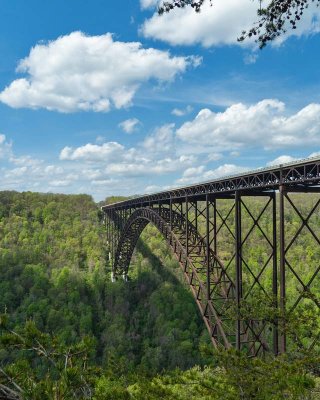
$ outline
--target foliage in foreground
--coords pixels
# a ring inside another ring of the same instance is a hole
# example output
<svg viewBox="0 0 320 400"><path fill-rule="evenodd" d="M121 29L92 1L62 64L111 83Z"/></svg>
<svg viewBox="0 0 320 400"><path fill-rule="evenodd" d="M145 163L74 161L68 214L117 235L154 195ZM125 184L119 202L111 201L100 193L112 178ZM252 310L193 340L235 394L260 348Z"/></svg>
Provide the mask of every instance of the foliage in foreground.
<svg viewBox="0 0 320 400"><path fill-rule="evenodd" d="M103 370L95 366L92 356L94 353L91 339L83 338L78 344L71 346L64 346L58 343L57 339L39 331L33 322L28 322L17 332L8 328L8 315L2 315L0 321L1 334L0 339L0 351L5 351L10 362L0 370L0 392L10 393L11 399L22 400L57 400L82 399L105 400L129 399L144 400L168 399L185 400L221 400L254 399L259 400L316 399L316 381L309 371L316 368L320 360L309 356L295 360L290 360L285 357L272 358L264 360L257 358L250 359L245 355L232 351L223 351L214 353L215 365L202 368L198 367L183 371L177 369L151 378L141 374L123 374L116 367L112 370Z"/></svg>

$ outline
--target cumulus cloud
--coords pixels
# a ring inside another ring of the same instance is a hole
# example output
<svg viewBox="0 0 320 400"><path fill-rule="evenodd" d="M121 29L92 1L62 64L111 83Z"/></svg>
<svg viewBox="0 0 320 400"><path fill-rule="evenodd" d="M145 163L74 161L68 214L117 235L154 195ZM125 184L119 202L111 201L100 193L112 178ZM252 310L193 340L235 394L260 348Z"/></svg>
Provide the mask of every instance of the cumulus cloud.
<svg viewBox="0 0 320 400"><path fill-rule="evenodd" d="M0 134L0 159L2 159L10 157L12 154L12 143L8 142L5 135L4 134Z"/></svg>
<svg viewBox="0 0 320 400"><path fill-rule="evenodd" d="M163 189L161 186L155 185L151 185L147 186L144 190L144 193L149 194L159 192Z"/></svg>
<svg viewBox="0 0 320 400"><path fill-rule="evenodd" d="M233 45L250 46L254 45L254 41L237 42L237 39L243 30L249 30L257 20L257 14L258 2L250 0L225 0L214 2L212 8L209 1L205 2L200 13L195 13L194 9L190 7L186 7L183 9L175 9L159 17L156 12L151 19L146 20L141 28L141 30L145 37L159 39L174 45L189 45L200 44L205 47L228 45ZM320 31L320 11L314 3L309 6L301 20L296 30L288 29L286 34L280 37L274 44L279 45L289 37L294 36L309 35ZM146 0L142 2L151 5L157 1ZM246 60L251 62L256 60L251 57Z"/></svg>
<svg viewBox="0 0 320 400"><path fill-rule="evenodd" d="M183 109L175 108L171 111L171 114L177 116L177 117L181 117L186 115L192 112L193 111L193 107L189 105L187 107Z"/></svg>
<svg viewBox="0 0 320 400"><path fill-rule="evenodd" d="M72 182L68 179L62 179L58 180L53 180L49 182L49 185L55 187L65 187L70 185L71 183Z"/></svg>
<svg viewBox="0 0 320 400"><path fill-rule="evenodd" d="M60 160L73 160L96 161L100 160L106 162L116 160L118 156L122 154L124 150L124 146L116 142L108 142L101 145L98 145L89 143L83 146L77 148L67 147L69 146L63 148L60 154Z"/></svg>
<svg viewBox="0 0 320 400"><path fill-rule="evenodd" d="M146 9L154 7L159 4L159 0L140 0L140 4L142 9Z"/></svg>
<svg viewBox="0 0 320 400"><path fill-rule="evenodd" d="M162 153L166 153L167 155L171 154L175 152L174 135L174 130L175 124L167 124L155 129L153 133L145 138L142 145L147 150L149 154Z"/></svg>
<svg viewBox="0 0 320 400"><path fill-rule="evenodd" d="M105 186L117 184L120 181L110 178L112 179L108 179L96 180L91 181L91 184L94 186Z"/></svg>
<svg viewBox="0 0 320 400"><path fill-rule="evenodd" d="M311 158L318 157L320 156L320 151L315 152L311 153L309 157Z"/></svg>
<svg viewBox="0 0 320 400"><path fill-rule="evenodd" d="M248 148L261 147L265 149L280 148L292 148L302 146L306 147L320 144L320 104L310 104L295 113L288 114L285 108L285 104L277 100L264 100L252 105L247 105L240 103L233 105L222 112L216 113L208 109L204 109L200 111L194 120L184 123L177 131L177 136L182 140L188 143L197 145L200 141L203 145L213 146L216 151L236 151L245 146Z"/></svg>
<svg viewBox="0 0 320 400"><path fill-rule="evenodd" d="M220 178L221 177L239 174L249 170L251 168L236 165L232 164L224 164L214 169L207 170L205 166L194 167L186 169L183 174L181 178L175 182L180 185L184 185L208 181Z"/></svg>
<svg viewBox="0 0 320 400"><path fill-rule="evenodd" d="M168 157L163 159L154 160L150 160L146 159L141 162L121 162L115 163L108 165L106 170L109 174L114 175L137 177L142 177L152 175L162 175L172 173L183 170L185 168L192 165L195 161L195 158L191 156L181 156L177 158L172 158Z"/></svg>
<svg viewBox="0 0 320 400"><path fill-rule="evenodd" d="M116 142L107 142L100 144L93 144L89 143L75 148L66 146L60 151L60 160L65 161L72 161L76 165L81 164L84 173L97 185L97 181L107 180L113 177L141 177L153 175L161 175L181 171L193 165L196 161L196 157L192 155L177 154L175 146L174 133L174 124L168 124L157 128L148 136L142 142L131 148Z"/></svg>
<svg viewBox="0 0 320 400"><path fill-rule="evenodd" d="M26 58L20 61L17 72L26 74L25 77L15 80L0 93L0 101L14 108L43 108L67 113L81 111L108 112L112 107L121 108L130 106L134 96L141 83L152 80L163 81L172 81L178 73L182 73L190 66L198 66L201 60L196 57L172 57L169 52L150 48L144 49L140 42L125 42L115 41L110 33L99 36L87 36L81 32L74 32L50 42L37 44Z"/></svg>
<svg viewBox="0 0 320 400"><path fill-rule="evenodd" d="M294 161L298 149L304 157L309 148L312 157L320 154L316 151L320 148L320 104L311 104L296 112L287 112L284 104L276 100L265 100L253 105L236 104L219 113L206 109L201 111L195 118L176 129L175 124L166 124L156 128L140 142L133 147L113 141L108 142L101 136L97 142L83 144L77 147L67 146L61 149L59 159L48 162L25 155L17 155L13 152L11 144L4 135L0 135L0 153L7 149L0 168L2 179L0 185L2 189L33 190L72 193L84 192L93 194L97 200L112 194L132 194L155 191L212 180L229 175L236 175L251 169L263 166L255 164L256 149L259 149L260 160L269 159L268 166ZM231 162L233 157L238 157L241 147L241 159ZM285 147L284 156L276 149ZM290 155L289 147L295 151Z"/></svg>
<svg viewBox="0 0 320 400"><path fill-rule="evenodd" d="M120 128L125 132L129 134L133 133L141 123L138 118L132 118L121 122L119 125Z"/></svg>
<svg viewBox="0 0 320 400"><path fill-rule="evenodd" d="M297 159L291 156L286 155L282 155L271 161L267 163L267 166L272 166L277 165L284 164L296 161Z"/></svg>
<svg viewBox="0 0 320 400"><path fill-rule="evenodd" d="M154 134L149 137L137 148L128 148L116 142L109 142L99 145L87 144L76 148L68 147L63 148L60 153L60 160L67 161L83 162L97 166L96 168L86 169L84 173L88 175L92 179L96 181L112 176L131 176L140 177L152 174L165 174L181 170L193 164L196 160L194 156L190 155L186 155L176 156L174 151L170 148L171 155L165 152L171 145L172 136L172 127L165 126L157 129ZM157 135L161 143L156 140Z"/></svg>
<svg viewBox="0 0 320 400"><path fill-rule="evenodd" d="M282 164L291 163L299 160L300 159L289 155L282 155L278 157L271 161L266 164L268 166L274 166ZM320 152L314 152L310 154L305 158L313 158L317 157L317 159L320 155Z"/></svg>
<svg viewBox="0 0 320 400"><path fill-rule="evenodd" d="M201 13L195 13L194 9L190 7L186 7L182 9L176 9L159 17L156 12L151 19L146 20L141 29L144 36L148 38L160 39L173 45L188 45L201 44L205 47L236 44L239 36L243 29L248 29L257 18L257 3L250 0L222 0L214 3L212 8L209 1L205 1Z"/></svg>

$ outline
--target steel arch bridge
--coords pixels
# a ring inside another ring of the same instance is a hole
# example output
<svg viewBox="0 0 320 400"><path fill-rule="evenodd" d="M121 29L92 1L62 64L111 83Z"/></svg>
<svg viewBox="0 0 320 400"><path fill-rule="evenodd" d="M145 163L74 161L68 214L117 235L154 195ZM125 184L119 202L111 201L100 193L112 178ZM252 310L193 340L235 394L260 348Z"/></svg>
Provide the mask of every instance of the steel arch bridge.
<svg viewBox="0 0 320 400"><path fill-rule="evenodd" d="M153 224L163 236L180 264L187 284L190 288L215 348L234 348L245 351L252 357L270 352L277 354L290 351L293 342L302 350L319 349L320 329L319 324L309 332L288 332L286 328L288 317L306 308L320 320L320 260L316 256L320 251L320 159L316 158L259 170L240 175L135 198L102 207L110 251L110 260L112 264L112 279L127 278L131 258L140 235L149 223ZM296 257L296 249L304 243L302 237L307 234L314 249L314 256L309 259L307 265ZM289 209L300 222L294 229L290 226ZM268 315L257 312L262 301L264 309L270 310ZM290 293L286 292L290 284Z"/></svg>

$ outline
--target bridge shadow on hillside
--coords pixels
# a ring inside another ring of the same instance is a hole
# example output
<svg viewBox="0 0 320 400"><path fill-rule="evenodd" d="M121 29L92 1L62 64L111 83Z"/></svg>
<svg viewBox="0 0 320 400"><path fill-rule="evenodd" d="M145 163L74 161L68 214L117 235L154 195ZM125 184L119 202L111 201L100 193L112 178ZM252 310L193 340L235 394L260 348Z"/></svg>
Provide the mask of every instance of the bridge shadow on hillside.
<svg viewBox="0 0 320 400"><path fill-rule="evenodd" d="M193 297L189 290L187 286L183 284L182 279L177 278L175 271L165 266L161 259L153 253L144 240L140 238L137 243L136 250L145 258L149 260L153 270L164 280L169 282L175 285L179 285L184 288L187 293L190 294L190 298L194 301ZM174 257L169 248L168 252Z"/></svg>

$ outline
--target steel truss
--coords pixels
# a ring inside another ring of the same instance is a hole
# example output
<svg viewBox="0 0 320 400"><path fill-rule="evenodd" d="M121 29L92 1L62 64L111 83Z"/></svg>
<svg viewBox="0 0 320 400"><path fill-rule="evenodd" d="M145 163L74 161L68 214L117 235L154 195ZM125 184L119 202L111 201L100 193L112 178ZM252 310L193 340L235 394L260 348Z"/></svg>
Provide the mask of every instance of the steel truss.
<svg viewBox="0 0 320 400"><path fill-rule="evenodd" d="M122 276L126 281L131 258L138 239L146 226L151 223L161 232L179 263L197 304L215 347L234 348L247 352L250 357L270 352L277 354L296 349L309 350L319 346L320 330L316 323L310 333L302 329L290 329L290 321L306 311L320 317L319 278L320 234L319 223L320 195L320 160L308 160L300 163L207 183L142 197L102 207L104 212L112 269L112 280ZM308 265L304 265L297 253L305 243L306 234L313 247ZM302 222L294 231L287 221L289 207ZM303 196L315 192L314 201L310 210L305 209ZM285 293L289 282L291 293Z"/></svg>

